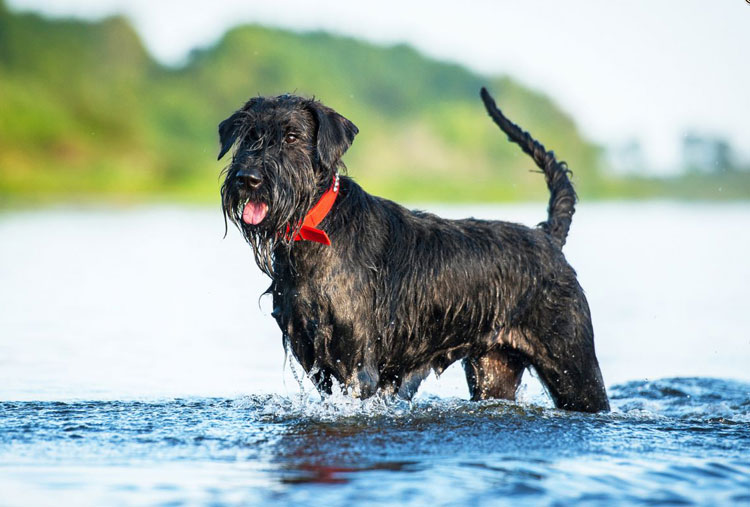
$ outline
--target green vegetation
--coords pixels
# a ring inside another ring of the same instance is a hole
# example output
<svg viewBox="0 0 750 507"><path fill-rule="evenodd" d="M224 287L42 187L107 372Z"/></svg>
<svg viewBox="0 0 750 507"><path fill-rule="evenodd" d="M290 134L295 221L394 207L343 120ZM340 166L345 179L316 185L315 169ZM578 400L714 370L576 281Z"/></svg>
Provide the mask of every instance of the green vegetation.
<svg viewBox="0 0 750 507"><path fill-rule="evenodd" d="M0 202L10 203L81 199L137 200L151 197L216 202L222 163L214 161L218 150L216 125L252 95L290 92L316 97L349 117L362 131L345 159L351 174L371 192L400 200L490 201L546 198L546 189L532 162L515 146L510 144L485 115L477 91L486 84L506 113L565 159L573 170L577 187L582 197L750 197L750 185L745 175L727 175L726 193L713 191L723 185L713 176L693 176L676 182L609 178L600 166L600 150L581 136L571 118L546 97L509 79L481 77L459 66L433 61L404 45L385 48L322 33L302 34L248 25L229 31L215 47L194 52L184 66L172 69L153 61L127 20L116 17L97 22L46 19L37 15L11 13L0 0Z"/></svg>

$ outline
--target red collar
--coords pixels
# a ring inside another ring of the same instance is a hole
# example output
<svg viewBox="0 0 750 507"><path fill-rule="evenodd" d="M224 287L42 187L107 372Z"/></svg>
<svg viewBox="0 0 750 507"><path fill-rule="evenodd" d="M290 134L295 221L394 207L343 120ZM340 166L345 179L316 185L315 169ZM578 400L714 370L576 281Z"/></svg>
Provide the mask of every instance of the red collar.
<svg viewBox="0 0 750 507"><path fill-rule="evenodd" d="M339 190L339 176L336 172L332 186L322 195L320 199L305 216L300 230L293 240L297 241L304 240L316 242L330 246L331 242L328 236L324 231L315 227L324 219L331 209L337 197Z"/></svg>

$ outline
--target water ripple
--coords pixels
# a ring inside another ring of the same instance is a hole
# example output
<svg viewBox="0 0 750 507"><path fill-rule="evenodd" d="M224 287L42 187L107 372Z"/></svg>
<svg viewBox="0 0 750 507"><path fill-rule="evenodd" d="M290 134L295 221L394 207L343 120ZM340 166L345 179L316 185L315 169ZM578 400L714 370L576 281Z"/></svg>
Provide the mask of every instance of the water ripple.
<svg viewBox="0 0 750 507"><path fill-rule="evenodd" d="M359 401L340 396L321 400L315 394L296 397L256 395L233 399L200 398L153 401L0 402L0 485L4 504L23 505L55 495L63 502L96 504L121 503L124 494L133 503L178 502L232 504L263 502L300 503L487 503L529 501L545 503L565 502L734 503L748 501L750 488L750 384L717 379L675 378L622 384L610 388L614 410L608 414L577 414L537 406L495 401L475 403L456 398L418 397L413 403L381 398Z"/></svg>

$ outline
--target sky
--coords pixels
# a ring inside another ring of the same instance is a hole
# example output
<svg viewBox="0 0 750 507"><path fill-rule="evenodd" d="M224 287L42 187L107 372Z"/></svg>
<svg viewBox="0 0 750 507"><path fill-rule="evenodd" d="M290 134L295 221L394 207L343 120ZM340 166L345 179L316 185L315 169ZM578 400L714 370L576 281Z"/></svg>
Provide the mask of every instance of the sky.
<svg viewBox="0 0 750 507"><path fill-rule="evenodd" d="M324 30L381 44L408 43L432 58L460 63L475 71L490 75L506 74L549 95L575 119L586 137L611 148L637 138L645 150L646 160L654 172L668 174L678 168L682 138L689 132L727 137L743 161L750 161L750 0L630 0L626 1L560 0L469 0L462 2L383 0L376 2L319 0L213 0L209 2L162 0L11 0L7 3L16 10L33 10L56 16L74 16L94 20L117 12L129 17L154 57L167 64L181 64L190 50L214 44L226 30L238 24L255 23L297 30Z"/></svg>

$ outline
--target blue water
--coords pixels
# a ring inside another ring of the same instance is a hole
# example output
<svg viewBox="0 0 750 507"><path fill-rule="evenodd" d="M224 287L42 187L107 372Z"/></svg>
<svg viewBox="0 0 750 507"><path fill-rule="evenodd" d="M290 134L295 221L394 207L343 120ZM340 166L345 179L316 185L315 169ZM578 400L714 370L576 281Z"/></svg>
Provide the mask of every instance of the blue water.
<svg viewBox="0 0 750 507"><path fill-rule="evenodd" d="M319 505L659 504L750 505L750 343L747 283L750 278L750 204L611 203L579 206L565 251L587 293L593 316L598 356L614 412L592 415L556 411L533 376L525 376L518 402L470 402L461 367L450 367L439 379L429 377L413 403L376 399L360 402L339 395L322 401L306 380L300 388L285 361L280 336L266 300L258 297L269 286L238 234L222 239L225 224L215 207L62 208L0 213L0 506L73 505L241 505L265 503ZM544 204L514 206L433 209L443 215L509 219L533 225L544 218Z"/></svg>
<svg viewBox="0 0 750 507"><path fill-rule="evenodd" d="M4 504L33 504L26 495L91 504L152 503L171 505L206 503L216 505L263 502L327 505L380 503L401 504L450 503L487 504L528 502L546 504L561 502L608 504L612 502L688 504L750 503L750 384L713 379L675 378L632 382L612 387L613 413L594 415L568 413L548 408L502 402L474 403L454 398L422 397L412 404L383 400L361 402L266 395L229 399L200 398L158 401L0 402L0 493Z"/></svg>

